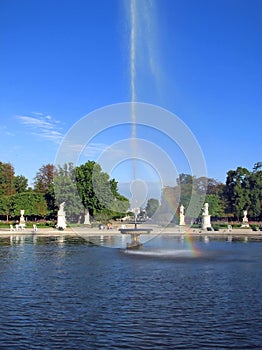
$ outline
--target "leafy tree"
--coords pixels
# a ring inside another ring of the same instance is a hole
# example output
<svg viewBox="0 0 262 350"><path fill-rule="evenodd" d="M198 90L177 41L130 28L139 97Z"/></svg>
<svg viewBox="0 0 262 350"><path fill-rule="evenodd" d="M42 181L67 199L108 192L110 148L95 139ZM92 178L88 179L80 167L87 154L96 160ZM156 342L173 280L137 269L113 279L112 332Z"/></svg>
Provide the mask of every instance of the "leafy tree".
<svg viewBox="0 0 262 350"><path fill-rule="evenodd" d="M96 164L94 161L88 161L88 162L82 165L81 165L75 169L77 187L79 195L84 206L89 212L92 216L98 211L102 209L102 206L101 206L93 188L93 183L92 179L93 175L93 171Z"/></svg>
<svg viewBox="0 0 262 350"><path fill-rule="evenodd" d="M179 202L179 198L177 198L176 188L168 186L167 186L162 189L161 200L161 204L160 204L158 209L154 216L154 221L162 225L165 225L169 223L173 220L177 210Z"/></svg>
<svg viewBox="0 0 262 350"><path fill-rule="evenodd" d="M177 185L175 188L175 195L177 199L177 201L180 201L185 207L186 209L189 205L190 199L191 199L194 188L193 187L194 182L194 178L192 175L186 174L182 173L184 174L179 174L179 178L177 180Z"/></svg>
<svg viewBox="0 0 262 350"><path fill-rule="evenodd" d="M14 184L15 192L17 193L21 193L26 191L28 186L28 180L25 176L21 175L17 176L15 176L14 179Z"/></svg>
<svg viewBox="0 0 262 350"><path fill-rule="evenodd" d="M8 197L7 204L10 216L14 218L20 216L20 212L22 209L25 210L25 215L28 217L34 217L32 218L40 217L44 217L47 213L47 207L45 199L43 194L32 192L34 191L27 191L27 192L16 194Z"/></svg>
<svg viewBox="0 0 262 350"><path fill-rule="evenodd" d="M118 193L117 188L117 183L114 179L110 180L108 173L103 172L99 164L98 164L93 161L89 161L86 163L81 165L75 169L76 181L78 192L84 206L89 212L91 216L93 216L98 213L104 212L114 216L118 213L118 215L123 216L126 212L129 206L129 201L123 196Z"/></svg>
<svg viewBox="0 0 262 350"><path fill-rule="evenodd" d="M47 205L48 211L48 218L51 219L55 219L57 211L57 208L55 200L54 183L54 178L56 170L54 165L50 164L46 164L48 165L43 165L38 171L34 179L34 190L35 192L44 194Z"/></svg>
<svg viewBox="0 0 262 350"><path fill-rule="evenodd" d="M150 218L155 214L159 207L159 201L156 199L151 198L151 199L148 200L147 204L145 209L148 216Z"/></svg>
<svg viewBox="0 0 262 350"><path fill-rule="evenodd" d="M0 195L9 196L15 193L14 180L14 170L13 166L9 163L6 163L0 162Z"/></svg>
<svg viewBox="0 0 262 350"><path fill-rule="evenodd" d="M253 168L253 172L256 173L259 171L262 171L262 162L259 162L255 163Z"/></svg>
<svg viewBox="0 0 262 350"><path fill-rule="evenodd" d="M209 214L212 215L213 218L219 218L223 216L223 208L221 198L216 194L207 194L206 196L205 203L206 201L209 205Z"/></svg>
<svg viewBox="0 0 262 350"><path fill-rule="evenodd" d="M206 194L208 187L209 185L210 187L211 179L204 177L195 178L190 175L192 179L192 190L195 192L204 196Z"/></svg>
<svg viewBox="0 0 262 350"><path fill-rule="evenodd" d="M78 193L76 185L75 171L74 167L72 163L68 163L63 166L58 166L56 170L56 174L54 178L54 189L57 208L61 203L65 202L65 207L66 217L69 222L79 222L81 217L84 213L84 207Z"/></svg>
<svg viewBox="0 0 262 350"><path fill-rule="evenodd" d="M9 216L11 212L11 208L12 206L11 199L10 201L11 196L0 196L0 215L6 217L6 221L10 220L9 219Z"/></svg>
<svg viewBox="0 0 262 350"><path fill-rule="evenodd" d="M244 210L248 209L250 205L250 172L245 168L239 167L235 170L230 170L227 174L225 195L226 195L228 207L228 211L234 213L239 219L242 215Z"/></svg>
<svg viewBox="0 0 262 350"><path fill-rule="evenodd" d="M38 171L34 179L34 190L39 193L47 193L49 192L51 188L53 183L53 179L55 174L55 169L54 165L50 164L46 164L48 165L43 165Z"/></svg>
<svg viewBox="0 0 262 350"><path fill-rule="evenodd" d="M250 175L249 179L250 193L250 204L248 212L249 217L250 217L254 220L262 220L262 162L260 167L255 165L253 172Z"/></svg>

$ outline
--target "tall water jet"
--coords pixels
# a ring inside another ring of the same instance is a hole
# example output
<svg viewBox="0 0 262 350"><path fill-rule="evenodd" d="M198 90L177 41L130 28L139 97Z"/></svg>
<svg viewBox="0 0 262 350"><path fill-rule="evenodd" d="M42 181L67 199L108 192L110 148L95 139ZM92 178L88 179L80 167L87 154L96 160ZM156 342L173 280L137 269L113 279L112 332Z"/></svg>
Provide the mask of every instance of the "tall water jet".
<svg viewBox="0 0 262 350"><path fill-rule="evenodd" d="M133 178L134 184L136 181L136 156L137 154L136 149L137 145L136 144L136 116L135 112L136 90L136 80L135 82L136 76L136 23L136 0L130 0L130 23L131 27L130 34L130 67L131 89L131 124L132 126L131 139L133 155ZM135 218L136 216L135 212L136 204L136 198L135 189L133 194L131 206L134 210Z"/></svg>
<svg viewBox="0 0 262 350"><path fill-rule="evenodd" d="M131 99L131 141L133 165L133 181L132 186L133 192L131 191L133 195L131 202L131 207L136 209L139 202L136 197L136 185L138 173L138 166L137 157L139 152L137 138L137 111L136 111L138 99L144 99L144 92L148 90L148 85L153 86L157 82L156 70L156 50L153 50L154 44L153 24L154 16L154 10L153 1L149 0L130 0L128 8L129 26L129 55Z"/></svg>
<svg viewBox="0 0 262 350"><path fill-rule="evenodd" d="M128 249L139 248L143 245L142 244L139 239L141 233L149 233L153 230L149 228L137 228L137 216L140 210L138 207L137 192L137 147L136 112L135 108L136 96L136 59L137 42L136 44L137 36L137 0L130 0L130 62L130 69L131 91L131 125L132 127L131 138L133 165L133 173L132 192L131 209L134 214L134 228L121 228L120 231L123 234L131 234L131 242L126 244Z"/></svg>

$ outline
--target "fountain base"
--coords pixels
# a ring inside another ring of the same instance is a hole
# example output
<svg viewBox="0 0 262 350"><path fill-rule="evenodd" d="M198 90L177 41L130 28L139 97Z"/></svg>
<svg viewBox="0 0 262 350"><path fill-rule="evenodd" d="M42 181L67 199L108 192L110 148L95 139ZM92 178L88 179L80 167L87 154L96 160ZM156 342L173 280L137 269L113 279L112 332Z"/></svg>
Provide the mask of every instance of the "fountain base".
<svg viewBox="0 0 262 350"><path fill-rule="evenodd" d="M142 244L139 239L140 238L140 234L145 233L143 234L148 234L153 230L149 228L138 228L134 227L136 228L122 228L118 230L122 233L120 234L130 234L131 236L131 242L128 242L126 248L127 249L140 249L142 246Z"/></svg>

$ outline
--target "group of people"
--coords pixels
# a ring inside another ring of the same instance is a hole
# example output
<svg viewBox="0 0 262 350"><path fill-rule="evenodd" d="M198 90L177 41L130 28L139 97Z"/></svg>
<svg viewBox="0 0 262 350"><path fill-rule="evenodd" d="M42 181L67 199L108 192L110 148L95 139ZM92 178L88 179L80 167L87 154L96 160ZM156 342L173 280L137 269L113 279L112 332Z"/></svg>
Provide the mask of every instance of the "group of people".
<svg viewBox="0 0 262 350"><path fill-rule="evenodd" d="M105 226L101 224L99 226L99 230L101 230L105 229L109 230L113 228L111 223L107 223L107 225Z"/></svg>

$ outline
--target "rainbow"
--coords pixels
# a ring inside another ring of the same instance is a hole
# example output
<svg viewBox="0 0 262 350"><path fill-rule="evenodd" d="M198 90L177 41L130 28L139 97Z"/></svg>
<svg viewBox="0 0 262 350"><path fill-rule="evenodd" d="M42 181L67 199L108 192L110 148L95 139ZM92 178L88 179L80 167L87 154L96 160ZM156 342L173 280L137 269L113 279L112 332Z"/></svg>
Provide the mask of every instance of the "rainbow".
<svg viewBox="0 0 262 350"><path fill-rule="evenodd" d="M201 252L197 246L196 247L196 242L190 234L189 232L185 232L184 236L186 244L187 244L187 248L191 251L193 257L197 257L201 256Z"/></svg>
<svg viewBox="0 0 262 350"><path fill-rule="evenodd" d="M162 196L163 200L166 202L167 209L166 213L170 214L170 217L175 217L177 222L179 222L179 215L177 211L179 203L179 197L177 201L177 197L175 192L174 194L174 188L170 187L166 187L163 189ZM184 237L187 247L191 252L193 257L198 257L202 254L201 253L199 249L196 245L196 241L195 241L193 236L190 233L190 228L186 227L185 228L185 232L180 234Z"/></svg>

